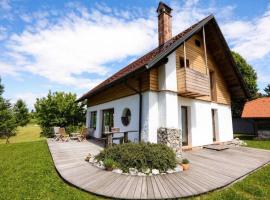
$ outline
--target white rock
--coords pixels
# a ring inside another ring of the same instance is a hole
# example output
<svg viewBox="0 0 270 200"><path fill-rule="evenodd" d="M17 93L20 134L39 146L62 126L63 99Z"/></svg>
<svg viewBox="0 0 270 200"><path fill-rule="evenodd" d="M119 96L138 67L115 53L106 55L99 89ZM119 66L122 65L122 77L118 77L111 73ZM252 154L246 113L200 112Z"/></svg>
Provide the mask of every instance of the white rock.
<svg viewBox="0 0 270 200"><path fill-rule="evenodd" d="M136 175L141 176L146 176L146 174L141 172L137 172L139 173Z"/></svg>
<svg viewBox="0 0 270 200"><path fill-rule="evenodd" d="M124 172L120 169L113 169L113 171L112 172L120 174L122 174Z"/></svg>
<svg viewBox="0 0 270 200"><path fill-rule="evenodd" d="M174 170L175 172L179 172L183 171L183 167L180 165L178 165L178 166L174 168Z"/></svg>
<svg viewBox="0 0 270 200"><path fill-rule="evenodd" d="M154 175L158 175L159 174L159 170L156 169L152 169L152 174Z"/></svg>
<svg viewBox="0 0 270 200"><path fill-rule="evenodd" d="M138 171L136 168L129 168L129 171L130 175L137 175Z"/></svg>
<svg viewBox="0 0 270 200"><path fill-rule="evenodd" d="M172 169L169 169L165 172L169 174L176 172Z"/></svg>
<svg viewBox="0 0 270 200"><path fill-rule="evenodd" d="M94 159L95 160L93 157L89 159L90 164L91 163L94 163Z"/></svg>
<svg viewBox="0 0 270 200"><path fill-rule="evenodd" d="M104 165L103 161L99 161L100 166L101 165Z"/></svg>

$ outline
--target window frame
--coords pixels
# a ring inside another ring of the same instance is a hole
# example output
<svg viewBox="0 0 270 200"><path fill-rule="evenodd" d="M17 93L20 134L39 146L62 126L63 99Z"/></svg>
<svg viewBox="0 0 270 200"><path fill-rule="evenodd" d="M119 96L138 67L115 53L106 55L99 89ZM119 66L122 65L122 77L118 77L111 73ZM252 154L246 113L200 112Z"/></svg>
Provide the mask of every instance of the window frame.
<svg viewBox="0 0 270 200"><path fill-rule="evenodd" d="M180 56L179 59L179 67L181 68L185 68L184 59L184 57ZM186 67L189 68L190 66L189 59L186 58Z"/></svg>
<svg viewBox="0 0 270 200"><path fill-rule="evenodd" d="M90 128L94 128L92 129L96 130L97 122L97 111L91 111L90 114Z"/></svg>

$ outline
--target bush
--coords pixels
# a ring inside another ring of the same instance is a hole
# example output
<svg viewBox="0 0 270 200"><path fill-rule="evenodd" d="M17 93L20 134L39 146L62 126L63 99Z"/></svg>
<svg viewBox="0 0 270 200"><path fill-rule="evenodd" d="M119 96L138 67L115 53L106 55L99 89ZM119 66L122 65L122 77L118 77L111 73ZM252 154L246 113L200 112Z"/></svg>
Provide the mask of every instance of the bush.
<svg viewBox="0 0 270 200"><path fill-rule="evenodd" d="M112 159L108 158L109 159L105 159L103 162L106 169L115 169L117 167L117 163Z"/></svg>
<svg viewBox="0 0 270 200"><path fill-rule="evenodd" d="M124 144L118 145L102 150L96 157L97 160L102 160L103 162L107 159L111 159L116 162L119 167L125 172L128 172L129 168L135 168L141 171L148 168L153 169L157 169L163 172L167 171L167 170L176 166L176 158L175 154L172 149L171 149L165 145L161 144L143 143L128 143Z"/></svg>
<svg viewBox="0 0 270 200"><path fill-rule="evenodd" d="M41 127L42 130L41 135L45 137L51 138L54 137L54 131L52 127Z"/></svg>
<svg viewBox="0 0 270 200"><path fill-rule="evenodd" d="M36 111L35 116L39 125L41 126L42 130L45 134L42 135L47 136L48 131L46 127L61 127L76 126L80 126L85 123L85 119L86 111L84 102L76 102L76 94L60 92L54 92L56 93L49 92L47 96L42 98L37 98L35 105L35 109Z"/></svg>
<svg viewBox="0 0 270 200"><path fill-rule="evenodd" d="M185 158L182 160L182 164L189 164L189 160Z"/></svg>

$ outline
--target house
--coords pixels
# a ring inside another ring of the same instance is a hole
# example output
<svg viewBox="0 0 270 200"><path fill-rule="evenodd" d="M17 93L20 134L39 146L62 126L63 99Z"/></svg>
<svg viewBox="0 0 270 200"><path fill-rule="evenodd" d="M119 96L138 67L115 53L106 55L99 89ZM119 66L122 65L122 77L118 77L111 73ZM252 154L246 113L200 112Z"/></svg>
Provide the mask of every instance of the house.
<svg viewBox="0 0 270 200"><path fill-rule="evenodd" d="M161 127L166 128L164 134L173 135L181 133L183 146L191 147L226 141L233 139L231 108L231 97L238 98L245 98L248 94L241 75L234 62L229 48L213 15L208 16L172 38L172 9L164 3L160 2L157 9L158 21L158 47L131 63L79 98L78 101L87 100L87 127L92 128L92 136L96 138L102 137L104 131L111 127L116 127L123 131L138 131L129 134L129 139L134 142L138 141L159 142L158 131Z"/></svg>
<svg viewBox="0 0 270 200"><path fill-rule="evenodd" d="M260 98L247 102L244 106L244 108L242 113L242 117L244 120L248 120L253 122L254 133L259 137L257 138L266 139L270 139L270 97L263 97L265 98Z"/></svg>

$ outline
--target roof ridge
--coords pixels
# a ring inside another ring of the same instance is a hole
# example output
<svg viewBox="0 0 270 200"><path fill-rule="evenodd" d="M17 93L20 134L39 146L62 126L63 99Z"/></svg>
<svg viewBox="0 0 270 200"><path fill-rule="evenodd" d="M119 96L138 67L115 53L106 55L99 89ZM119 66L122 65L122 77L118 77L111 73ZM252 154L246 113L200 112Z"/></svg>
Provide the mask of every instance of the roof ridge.
<svg viewBox="0 0 270 200"><path fill-rule="evenodd" d="M195 23L183 31L174 36L169 40L163 44L158 46L155 48L149 51L145 54L119 70L109 77L96 86L86 93L81 96L77 101L79 101L84 100L87 96L96 91L104 86L113 82L118 79L123 77L146 65L152 60L175 43L177 41L183 37L205 20L210 19L214 17L212 13L210 15ZM137 62L139 66L136 66ZM127 73L123 75L122 74L122 73Z"/></svg>

